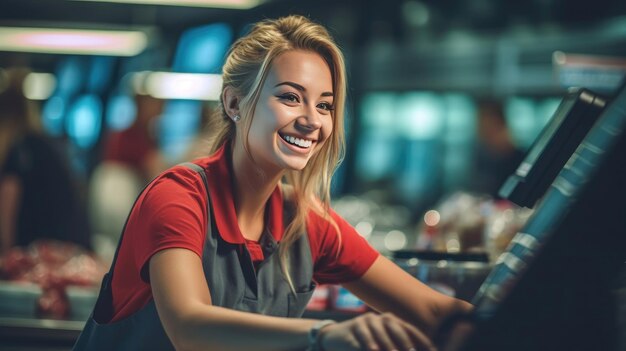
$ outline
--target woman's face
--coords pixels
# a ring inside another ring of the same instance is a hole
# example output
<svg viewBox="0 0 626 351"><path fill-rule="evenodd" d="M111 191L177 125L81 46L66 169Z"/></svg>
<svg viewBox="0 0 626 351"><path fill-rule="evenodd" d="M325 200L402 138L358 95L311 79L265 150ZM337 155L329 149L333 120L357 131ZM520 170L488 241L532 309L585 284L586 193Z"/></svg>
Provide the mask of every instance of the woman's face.
<svg viewBox="0 0 626 351"><path fill-rule="evenodd" d="M248 137L250 151L256 163L266 171L301 170L305 167L309 160L322 146L333 131L333 87L330 69L324 59L315 52L299 50L294 50L282 54L274 59L261 90Z"/></svg>

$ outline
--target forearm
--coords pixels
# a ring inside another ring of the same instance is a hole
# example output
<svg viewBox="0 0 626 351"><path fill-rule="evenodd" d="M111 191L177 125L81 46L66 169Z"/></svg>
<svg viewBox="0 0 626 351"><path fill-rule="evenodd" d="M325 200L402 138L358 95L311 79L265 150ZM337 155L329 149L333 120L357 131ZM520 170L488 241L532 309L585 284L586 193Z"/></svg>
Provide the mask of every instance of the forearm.
<svg viewBox="0 0 626 351"><path fill-rule="evenodd" d="M195 308L193 312L174 320L176 325L172 325L167 329L172 335L168 335L178 350L203 350L207 349L224 351L249 350L266 350L270 351L291 350L303 350L308 347L308 332L317 321L310 319L299 319L275 317L237 311L220 307L204 305L200 308Z"/></svg>
<svg viewBox="0 0 626 351"><path fill-rule="evenodd" d="M308 333L315 320L296 319L272 317L238 311L213 305L199 256L186 249L175 248L160 251L150 259L150 281L153 297L158 311L159 317L168 336L177 350L269 350L305 350L308 344Z"/></svg>
<svg viewBox="0 0 626 351"><path fill-rule="evenodd" d="M392 262L381 256L362 278L358 281L346 284L345 286L373 308L380 312L390 312L418 327L428 335L433 336L443 321L451 314L469 312L472 308L469 303L446 296L433 290L398 267Z"/></svg>
<svg viewBox="0 0 626 351"><path fill-rule="evenodd" d="M346 287L354 292L357 296L368 304L372 308L380 313L389 312L408 322L417 327L425 333L430 336L434 334L443 317L444 310L439 308L438 305L429 300L421 299L419 295L410 293L414 290L406 287L405 290L395 292L394 298L389 298L385 292L372 288L362 290L358 289L354 289L347 283Z"/></svg>

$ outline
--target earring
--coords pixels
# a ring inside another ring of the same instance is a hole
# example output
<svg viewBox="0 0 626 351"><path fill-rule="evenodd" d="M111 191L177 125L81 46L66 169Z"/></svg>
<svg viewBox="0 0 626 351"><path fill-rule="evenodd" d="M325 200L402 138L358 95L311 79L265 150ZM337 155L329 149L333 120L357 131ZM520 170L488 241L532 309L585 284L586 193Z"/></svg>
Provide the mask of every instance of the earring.
<svg viewBox="0 0 626 351"><path fill-rule="evenodd" d="M239 122L241 120L241 116L238 114L237 114L232 117L232 118L235 123Z"/></svg>

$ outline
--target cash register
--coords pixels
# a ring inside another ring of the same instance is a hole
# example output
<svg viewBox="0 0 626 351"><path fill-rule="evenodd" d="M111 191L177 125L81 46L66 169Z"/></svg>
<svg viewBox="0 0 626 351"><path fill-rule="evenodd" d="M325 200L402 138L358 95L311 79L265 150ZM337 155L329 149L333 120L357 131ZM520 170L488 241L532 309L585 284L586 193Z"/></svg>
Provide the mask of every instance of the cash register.
<svg viewBox="0 0 626 351"><path fill-rule="evenodd" d="M622 85L613 95L605 98L585 89L579 89L568 93L546 127L529 150L525 159L502 187L500 195L520 205L533 208L534 212L520 232L515 235L507 249L499 258L473 300L475 309L471 316L456 317L444 325L439 336L440 349L462 351L581 350L616 351L626 350L625 262L626 256L626 85Z"/></svg>

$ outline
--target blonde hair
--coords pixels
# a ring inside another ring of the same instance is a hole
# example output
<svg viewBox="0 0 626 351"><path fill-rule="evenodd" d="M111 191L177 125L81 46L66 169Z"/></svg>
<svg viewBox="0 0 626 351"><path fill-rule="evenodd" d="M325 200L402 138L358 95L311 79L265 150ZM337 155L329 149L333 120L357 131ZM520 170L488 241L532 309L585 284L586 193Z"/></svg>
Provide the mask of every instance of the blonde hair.
<svg viewBox="0 0 626 351"><path fill-rule="evenodd" d="M337 229L337 225L328 214L330 203L330 188L332 175L343 158L345 146L344 119L344 112L346 96L346 78L344 58L340 50L326 29L322 26L302 16L293 15L273 20L264 20L257 23L247 35L237 40L230 49L223 67L223 82L222 93L227 86L234 89L237 94L243 97L240 101L240 112L243 135L247 137L262 87L274 59L283 53L294 50L303 50L315 52L323 58L330 68L332 78L334 99L333 122L333 131L321 148L309 161L306 167L300 171L288 171L282 183L291 187L296 212L291 222L287 227L279 246L281 268L292 290L295 291L289 272L289 263L288 248L305 233L307 215L311 209L326 219ZM235 136L234 122L228 117L222 104L209 125L212 135L209 139L212 153ZM247 141L243 143L249 153Z"/></svg>

